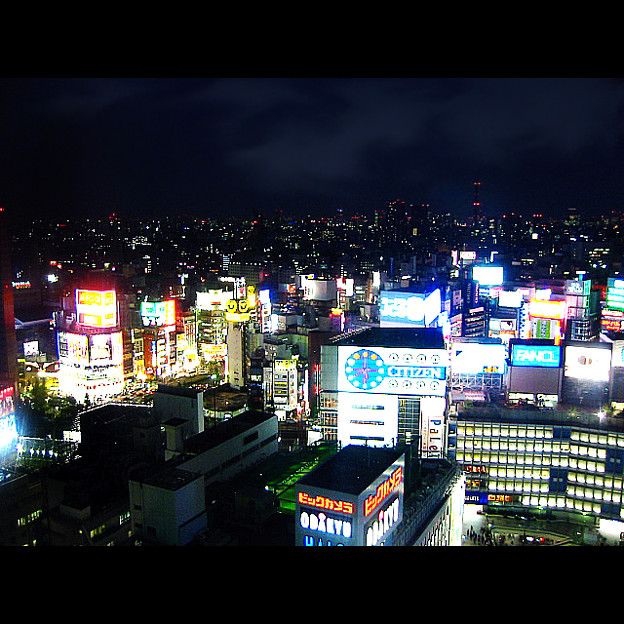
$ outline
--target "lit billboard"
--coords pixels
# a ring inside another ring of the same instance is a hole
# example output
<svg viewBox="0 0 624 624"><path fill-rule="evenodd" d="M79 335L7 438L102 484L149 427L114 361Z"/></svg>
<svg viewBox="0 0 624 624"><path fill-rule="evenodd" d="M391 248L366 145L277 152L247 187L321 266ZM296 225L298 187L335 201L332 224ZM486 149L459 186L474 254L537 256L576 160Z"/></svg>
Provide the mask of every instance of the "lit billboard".
<svg viewBox="0 0 624 624"><path fill-rule="evenodd" d="M123 361L123 344L121 331L110 334L94 334L89 336L89 364L97 366L120 365Z"/></svg>
<svg viewBox="0 0 624 624"><path fill-rule="evenodd" d="M83 290L79 289L75 291L76 309L76 316L79 324L91 327L103 328L114 327L117 323L117 311L116 294L115 290L98 291L94 290Z"/></svg>
<svg viewBox="0 0 624 624"><path fill-rule="evenodd" d="M606 307L613 309L624 310L624 279L612 278L608 278L607 284Z"/></svg>
<svg viewBox="0 0 624 624"><path fill-rule="evenodd" d="M585 380L608 382L610 377L611 361L612 356L610 348L591 348L583 346L579 346L565 345L564 376Z"/></svg>
<svg viewBox="0 0 624 624"><path fill-rule="evenodd" d="M504 373L505 368L506 348L505 344L494 344L471 342L456 342L451 346L450 361L450 366L452 374Z"/></svg>
<svg viewBox="0 0 624 624"><path fill-rule="evenodd" d="M57 339L58 354L60 363L72 365L76 364L83 365L87 365L89 360L88 343L88 338L86 335L63 332L58 332Z"/></svg>
<svg viewBox="0 0 624 624"><path fill-rule="evenodd" d="M155 302L145 301L141 302L140 311L143 326L153 326L157 327L175 325L176 321L175 300L167 300Z"/></svg>
<svg viewBox="0 0 624 624"><path fill-rule="evenodd" d="M482 266L474 266L472 270L472 279L480 284L480 286L499 286L503 284L504 278L504 271L502 266L495 266L486 265Z"/></svg>
<svg viewBox="0 0 624 624"><path fill-rule="evenodd" d="M445 417L446 399L439 397L423 397L421 400L420 424L421 450L422 457L429 458L442 458L445 444Z"/></svg>
<svg viewBox="0 0 624 624"><path fill-rule="evenodd" d="M601 327L602 331L620 332L624 330L624 310L614 310L606 308L602 310L601 317Z"/></svg>
<svg viewBox="0 0 624 624"><path fill-rule="evenodd" d="M364 347L340 346L338 350L338 391L349 392L365 392L379 394L390 394L428 396L446 396L446 369L448 365L448 353L443 349L422 349L377 347L373 349Z"/></svg>
<svg viewBox="0 0 624 624"><path fill-rule="evenodd" d="M531 317L562 320L566 318L567 312L567 305L565 300L544 300L533 298L530 302L529 313Z"/></svg>
<svg viewBox="0 0 624 624"><path fill-rule="evenodd" d="M381 291L379 298L379 307L380 327L437 327L440 323L439 319L442 309L440 289L437 289L428 294L420 293L408 293L396 291Z"/></svg>
<svg viewBox="0 0 624 624"><path fill-rule="evenodd" d="M532 367L557 368L561 366L561 347L554 345L513 344L511 350L511 366Z"/></svg>
<svg viewBox="0 0 624 624"><path fill-rule="evenodd" d="M522 304L523 300L523 293L520 291L511 291L501 290L498 294L498 306L501 307L520 308Z"/></svg>
<svg viewBox="0 0 624 624"><path fill-rule="evenodd" d="M342 392L339 396L338 404L337 437L342 446L353 444L365 445L374 447L395 446L398 439L398 395L391 395Z"/></svg>

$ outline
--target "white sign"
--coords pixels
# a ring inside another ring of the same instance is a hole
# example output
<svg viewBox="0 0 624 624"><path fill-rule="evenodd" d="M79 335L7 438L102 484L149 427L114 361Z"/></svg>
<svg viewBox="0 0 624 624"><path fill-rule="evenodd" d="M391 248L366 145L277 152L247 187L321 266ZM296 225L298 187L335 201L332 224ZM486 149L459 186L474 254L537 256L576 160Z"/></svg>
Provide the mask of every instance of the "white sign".
<svg viewBox="0 0 624 624"><path fill-rule="evenodd" d="M388 505L383 509L379 511L377 519L371 523L366 532L366 546L375 546L385 537L392 527L399 523L400 511L399 498L397 497Z"/></svg>
<svg viewBox="0 0 624 624"><path fill-rule="evenodd" d="M452 374L475 374L491 372L503 374L505 369L506 348L504 344L489 344L466 342L457 342L452 345L450 363Z"/></svg>
<svg viewBox="0 0 624 624"><path fill-rule="evenodd" d="M442 457L445 440L445 414L446 402L444 398L430 397L423 397L420 402L420 420L421 448L422 456L428 458L437 458Z"/></svg>
<svg viewBox="0 0 624 624"><path fill-rule="evenodd" d="M339 441L343 447L351 444L358 445L366 445L374 447L395 446L398 439L398 396L393 395L341 392L338 399L337 436Z"/></svg>
<svg viewBox="0 0 624 624"><path fill-rule="evenodd" d="M565 346L565 357L564 372L565 376L575 378L596 381L601 381L608 382L610 377L611 357L611 350L604 348L590 348L579 346Z"/></svg>

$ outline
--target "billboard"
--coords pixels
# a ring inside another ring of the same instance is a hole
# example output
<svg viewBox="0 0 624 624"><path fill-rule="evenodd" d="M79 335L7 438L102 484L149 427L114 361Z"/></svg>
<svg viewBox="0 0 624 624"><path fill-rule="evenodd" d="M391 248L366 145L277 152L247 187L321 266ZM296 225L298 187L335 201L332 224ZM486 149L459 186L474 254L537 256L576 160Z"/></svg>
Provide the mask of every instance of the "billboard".
<svg viewBox="0 0 624 624"><path fill-rule="evenodd" d="M349 392L365 392L369 393L426 396L446 396L446 369L448 365L448 353L443 349L426 349L375 347L374 349L354 346L339 346L338 351L338 391Z"/></svg>
<svg viewBox="0 0 624 624"><path fill-rule="evenodd" d="M557 300L544 300L533 298L530 302L529 313L531 317L562 320L566 318L567 312L567 305L565 300L555 301Z"/></svg>
<svg viewBox="0 0 624 624"><path fill-rule="evenodd" d="M472 270L472 279L477 282L482 286L501 286L504 280L504 272L502 266L496 266L484 265L482 266L474 266Z"/></svg>
<svg viewBox="0 0 624 624"><path fill-rule="evenodd" d="M456 342L451 346L450 361L451 372L454 374L504 373L505 368L506 348L505 344L493 344L473 342Z"/></svg>
<svg viewBox="0 0 624 624"><path fill-rule="evenodd" d="M607 285L607 289L606 304L608 308L619 310L624 310L624 279L614 278L608 278Z"/></svg>
<svg viewBox="0 0 624 624"><path fill-rule="evenodd" d="M357 444L375 447L392 446L396 445L398 438L398 395L391 395L343 392L339 394L337 426L337 436L342 446Z"/></svg>
<svg viewBox="0 0 624 624"><path fill-rule="evenodd" d="M89 336L89 363L96 366L119 365L123 363L123 344L121 331L110 334L94 334Z"/></svg>
<svg viewBox="0 0 624 624"><path fill-rule="evenodd" d="M421 399L420 425L421 449L422 456L426 458L439 458L443 456L445 441L445 415L446 399L438 397L425 397Z"/></svg>
<svg viewBox="0 0 624 624"><path fill-rule="evenodd" d="M74 364L87 365L89 360L88 339L86 335L63 332L58 332L57 337L57 342L59 362L63 364L76 365Z"/></svg>
<svg viewBox="0 0 624 624"><path fill-rule="evenodd" d="M523 298L523 293L520 291L511 291L501 290L498 294L498 306L501 307L520 308L522 304Z"/></svg>
<svg viewBox="0 0 624 624"><path fill-rule="evenodd" d="M117 313L116 294L115 290L98 291L94 290L83 290L79 289L75 291L76 305L76 317L79 324L91 327L103 328L114 327L117 323Z"/></svg>
<svg viewBox="0 0 624 624"><path fill-rule="evenodd" d="M174 325L176 321L175 300L167 300L158 302L142 301L140 307L140 312L143 326L149 327L153 326L156 327Z"/></svg>
<svg viewBox="0 0 624 624"><path fill-rule="evenodd" d="M532 367L557 368L561 366L561 346L552 345L516 344L512 344L511 353L511 366Z"/></svg>
<svg viewBox="0 0 624 624"><path fill-rule="evenodd" d="M606 308L602 310L601 317L601 331L621 332L624 331L624 310L615 310Z"/></svg>
<svg viewBox="0 0 624 624"><path fill-rule="evenodd" d="M381 327L436 327L440 324L439 317L442 310L442 306L440 290L437 289L427 295L423 293L408 293L397 291L381 291L379 298L379 314Z"/></svg>
<svg viewBox="0 0 624 624"><path fill-rule="evenodd" d="M608 382L610 377L611 361L611 348L592 348L584 346L579 346L565 345L564 376L585 380Z"/></svg>

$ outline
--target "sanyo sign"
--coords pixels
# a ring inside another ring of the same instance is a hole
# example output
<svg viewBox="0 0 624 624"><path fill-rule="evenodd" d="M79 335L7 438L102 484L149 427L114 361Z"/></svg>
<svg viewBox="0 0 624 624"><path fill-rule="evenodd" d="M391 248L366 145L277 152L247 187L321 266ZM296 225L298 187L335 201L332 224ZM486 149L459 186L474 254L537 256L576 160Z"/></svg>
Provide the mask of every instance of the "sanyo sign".
<svg viewBox="0 0 624 624"><path fill-rule="evenodd" d="M545 345L526 345L514 344L512 348L512 366L534 366L554 368L559 367L561 363L561 350L559 346Z"/></svg>
<svg viewBox="0 0 624 624"><path fill-rule="evenodd" d="M438 327L441 311L441 299L440 290L436 289L428 295L417 293L411 293L388 291L382 291L379 298L380 306L380 326L389 328L394 327L407 327L411 326Z"/></svg>

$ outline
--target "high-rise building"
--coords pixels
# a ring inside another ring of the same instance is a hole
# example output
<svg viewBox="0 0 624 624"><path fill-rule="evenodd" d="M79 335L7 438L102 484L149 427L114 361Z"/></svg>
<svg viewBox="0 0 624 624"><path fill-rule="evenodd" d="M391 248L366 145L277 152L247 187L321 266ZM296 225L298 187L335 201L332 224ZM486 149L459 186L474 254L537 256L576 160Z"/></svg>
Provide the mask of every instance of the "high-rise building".
<svg viewBox="0 0 624 624"><path fill-rule="evenodd" d="M12 284L13 277L8 230L8 222L6 210L0 206L0 287L2 291L2 299L0 307L0 384L3 388L12 387L17 394L17 364L14 305Z"/></svg>

